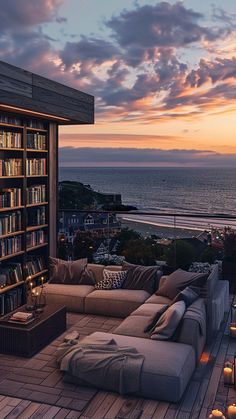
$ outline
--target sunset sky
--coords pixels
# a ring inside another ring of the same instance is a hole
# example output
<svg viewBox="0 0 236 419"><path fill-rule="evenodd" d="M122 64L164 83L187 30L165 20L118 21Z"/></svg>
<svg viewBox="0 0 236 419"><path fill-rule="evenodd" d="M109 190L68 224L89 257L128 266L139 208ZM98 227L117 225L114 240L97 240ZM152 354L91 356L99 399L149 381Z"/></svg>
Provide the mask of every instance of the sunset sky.
<svg viewBox="0 0 236 419"><path fill-rule="evenodd" d="M149 166L209 165L214 166L235 165L236 155L235 127L236 121L236 0L187 0L181 1L103 0L8 0L1 3L0 59L94 95L96 101L95 126L64 127L60 129L61 165L72 166L134 165Z"/></svg>

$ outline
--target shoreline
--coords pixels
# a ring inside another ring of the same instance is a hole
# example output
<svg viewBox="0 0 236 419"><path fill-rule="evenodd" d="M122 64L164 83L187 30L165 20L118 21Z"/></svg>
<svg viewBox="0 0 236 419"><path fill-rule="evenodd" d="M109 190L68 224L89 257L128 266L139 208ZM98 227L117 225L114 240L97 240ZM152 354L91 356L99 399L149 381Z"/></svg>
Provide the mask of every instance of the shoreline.
<svg viewBox="0 0 236 419"><path fill-rule="evenodd" d="M156 235L162 238L188 238L197 237L204 230L192 229L188 229L180 227L175 227L152 224L141 221L134 221L126 219L121 218L121 222L122 228L127 227L136 231L140 233L142 236L147 237L152 235Z"/></svg>

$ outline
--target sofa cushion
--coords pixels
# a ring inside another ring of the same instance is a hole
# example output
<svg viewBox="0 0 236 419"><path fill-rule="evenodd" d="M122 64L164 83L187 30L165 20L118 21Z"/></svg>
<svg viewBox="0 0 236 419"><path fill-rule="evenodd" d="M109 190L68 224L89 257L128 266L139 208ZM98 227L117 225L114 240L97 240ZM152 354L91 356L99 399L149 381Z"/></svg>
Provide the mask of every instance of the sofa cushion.
<svg viewBox="0 0 236 419"><path fill-rule="evenodd" d="M178 294L177 295L172 302L172 304L173 304L178 301L184 301L186 305L186 307L188 307L195 301L199 298L199 294L193 289L191 287L187 287Z"/></svg>
<svg viewBox="0 0 236 419"><path fill-rule="evenodd" d="M117 289L121 288L123 283L125 280L127 275L127 271L111 271L107 269L103 269L103 280L98 282L95 286L95 289Z"/></svg>
<svg viewBox="0 0 236 419"><path fill-rule="evenodd" d="M203 273L190 272L182 270L183 269L178 269L175 271L167 277L163 285L156 291L156 295L159 295L170 298L170 299L174 299L179 292L191 284L201 283L203 284L206 280L208 275Z"/></svg>
<svg viewBox="0 0 236 419"><path fill-rule="evenodd" d="M121 334L126 334L130 336L143 337L150 338L150 333L157 321L162 315L163 313L168 307L167 305L149 304L142 304L141 306L131 313L131 315L124 320L118 328L114 330L114 333Z"/></svg>
<svg viewBox="0 0 236 419"><path fill-rule="evenodd" d="M87 313L104 315L118 317L126 317L142 304L149 296L149 295L146 291L142 290L114 289L116 290L95 290L85 298L85 312Z"/></svg>
<svg viewBox="0 0 236 419"><path fill-rule="evenodd" d="M94 290L94 287L89 285L80 285L78 286L72 285L56 284L46 283L45 286L47 300L47 304L54 303L60 303L66 306L68 311L83 313L84 311L84 305L85 297Z"/></svg>
<svg viewBox="0 0 236 419"><path fill-rule="evenodd" d="M49 257L50 277L50 284L86 285L95 285L95 280L92 273L87 266L87 259L81 259L73 261L67 261L57 258Z"/></svg>
<svg viewBox="0 0 236 419"><path fill-rule="evenodd" d="M157 322L153 331L151 335L151 339L160 340L170 340L174 335L178 327L185 312L186 308L185 302L183 301L179 301L169 307L162 315Z"/></svg>
<svg viewBox="0 0 236 419"><path fill-rule="evenodd" d="M114 331L115 335L116 334L131 336L143 338L149 338L149 336L148 332L145 332L149 327L150 322L152 321L152 317L149 315L150 316L135 315L131 315L124 319L123 321Z"/></svg>
<svg viewBox="0 0 236 419"><path fill-rule="evenodd" d="M88 263L88 267L92 272L95 279L96 283L102 280L103 278L103 271L105 267L105 265L101 265L97 264Z"/></svg>
<svg viewBox="0 0 236 419"><path fill-rule="evenodd" d="M140 315L141 316L151 316L157 313L163 312L168 306L167 304L153 304L149 303L151 304L143 304L134 311L131 314L131 316L135 315L136 316Z"/></svg>
<svg viewBox="0 0 236 419"><path fill-rule="evenodd" d="M169 304L167 305L171 304L172 300L166 297L161 296L154 294L150 296L145 302L146 305L146 303L149 304Z"/></svg>
<svg viewBox="0 0 236 419"><path fill-rule="evenodd" d="M136 265L124 262L122 266L122 270L128 271L127 277L123 285L123 288L128 289L144 290L151 294L154 292L157 287L157 282L159 279L158 272L159 274L159 268L156 266L146 266Z"/></svg>
<svg viewBox="0 0 236 419"><path fill-rule="evenodd" d="M109 338L113 338L120 347L135 347L139 353L144 356L144 361L140 378L140 391L137 395L142 397L173 402L178 402L183 394L195 368L195 354L193 348L189 345L173 342L153 341L149 339L145 339L108 333L96 332L91 335L96 339Z"/></svg>

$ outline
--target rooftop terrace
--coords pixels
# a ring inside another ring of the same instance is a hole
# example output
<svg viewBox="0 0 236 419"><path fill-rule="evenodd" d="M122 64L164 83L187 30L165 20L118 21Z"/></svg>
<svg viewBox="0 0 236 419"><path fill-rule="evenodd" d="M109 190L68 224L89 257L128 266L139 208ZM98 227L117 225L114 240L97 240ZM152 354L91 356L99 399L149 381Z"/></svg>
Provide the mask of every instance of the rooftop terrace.
<svg viewBox="0 0 236 419"><path fill-rule="evenodd" d="M176 404L132 397L123 397L111 392L100 391L93 388L77 386L62 382L62 375L59 371L55 358L55 351L62 341L67 331L31 359L26 359L13 356L0 355L0 399L1 419L25 418L56 418L79 418L83 419L90 418L101 418L164 419L203 419L207 418L213 409L218 409L226 413L227 406L235 402L235 390L231 387L225 387L223 380L223 367L225 360L232 359L236 351L236 341L229 337L228 329L229 315L227 315L217 335L211 344L206 346L200 362L181 401ZM81 338L95 331L107 331L112 332L122 320L108 317L70 313L67 315L68 329L78 330Z"/></svg>

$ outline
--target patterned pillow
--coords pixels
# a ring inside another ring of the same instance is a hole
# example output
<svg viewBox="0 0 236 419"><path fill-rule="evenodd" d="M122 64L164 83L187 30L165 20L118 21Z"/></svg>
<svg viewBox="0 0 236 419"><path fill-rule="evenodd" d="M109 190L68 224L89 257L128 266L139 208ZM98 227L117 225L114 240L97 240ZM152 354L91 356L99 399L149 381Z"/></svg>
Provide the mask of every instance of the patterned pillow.
<svg viewBox="0 0 236 419"><path fill-rule="evenodd" d="M103 280L99 281L95 286L95 289L101 289L105 290L112 289L117 289L121 288L123 283L125 280L127 275L127 271L110 271L106 269L104 269L103 274Z"/></svg>

